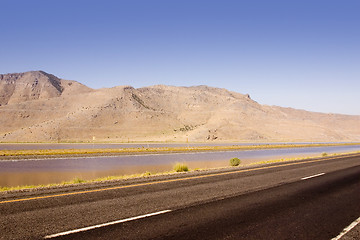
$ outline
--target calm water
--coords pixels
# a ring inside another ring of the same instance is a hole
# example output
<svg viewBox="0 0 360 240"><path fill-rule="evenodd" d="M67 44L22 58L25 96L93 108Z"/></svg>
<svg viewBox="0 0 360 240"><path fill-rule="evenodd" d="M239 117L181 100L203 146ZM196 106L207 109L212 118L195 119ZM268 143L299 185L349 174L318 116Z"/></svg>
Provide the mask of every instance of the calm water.
<svg viewBox="0 0 360 240"><path fill-rule="evenodd" d="M289 157L316 156L324 152L330 153L360 151L360 146L339 146L335 147L321 147L280 149L258 150L216 152L194 153L162 154L101 157L75 158L63 158L44 160L30 160L0 161L0 186L16 186L21 185L57 183L70 180L76 177L86 179L90 179L112 175L120 175L138 173L142 173L147 171L154 172L169 171L176 162L186 162L190 168L207 168L228 166L230 158L237 157L241 159L243 164L247 164L264 160L279 159Z"/></svg>

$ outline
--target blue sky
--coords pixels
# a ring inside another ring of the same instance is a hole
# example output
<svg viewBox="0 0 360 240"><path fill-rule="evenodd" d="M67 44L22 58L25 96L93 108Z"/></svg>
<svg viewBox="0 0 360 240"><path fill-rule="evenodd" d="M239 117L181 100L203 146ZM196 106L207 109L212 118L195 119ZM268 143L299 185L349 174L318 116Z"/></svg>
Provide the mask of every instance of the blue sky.
<svg viewBox="0 0 360 240"><path fill-rule="evenodd" d="M111 87L121 85L129 85L140 87L158 84L181 86L206 85L223 88L242 93L249 93L253 99L262 104L275 105L317 111L360 115L360 1L356 0L282 0L215 1L207 0L134 0L120 1L64 0L60 1L42 0L0 0L0 73L23 72L33 70L43 70L65 79L76 80L92 88Z"/></svg>

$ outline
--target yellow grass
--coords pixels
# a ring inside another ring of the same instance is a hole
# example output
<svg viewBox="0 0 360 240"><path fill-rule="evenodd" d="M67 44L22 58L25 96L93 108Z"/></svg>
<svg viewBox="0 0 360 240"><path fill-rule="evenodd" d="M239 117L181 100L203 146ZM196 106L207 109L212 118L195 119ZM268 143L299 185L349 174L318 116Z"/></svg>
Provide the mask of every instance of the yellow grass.
<svg viewBox="0 0 360 240"><path fill-rule="evenodd" d="M326 154L325 156L323 152L321 155L310 157L289 158L276 159L272 160L261 161L253 163L248 164L250 165L259 165L268 164L285 162L294 161L298 161L310 159L317 158L322 158L338 156L352 154L360 154L360 151L356 151L354 152L340 153Z"/></svg>
<svg viewBox="0 0 360 240"><path fill-rule="evenodd" d="M44 184L36 185L27 185L11 187L1 187L0 185L0 192L9 191L23 190L38 189L45 188L58 187L77 184L95 183L100 182L112 181L121 180L125 180L137 178L142 178L152 176L156 176L174 174L177 172L175 171L167 171L169 172L153 173L148 172L137 174L126 175L114 176L109 176L88 180L81 179L77 177L70 181L65 181L61 183Z"/></svg>
<svg viewBox="0 0 360 240"><path fill-rule="evenodd" d="M0 150L0 156L16 156L39 155L64 155L87 154L108 154L106 153L115 154L123 154L146 153L160 153L183 152L210 151L219 151L242 150L271 149L288 148L320 147L333 146L341 146L360 145L360 143L343 143L329 144L276 144L272 145L268 144L260 145L242 146L244 145L222 146L209 146L187 147L171 147L149 148L129 148L107 149L53 149L31 150Z"/></svg>

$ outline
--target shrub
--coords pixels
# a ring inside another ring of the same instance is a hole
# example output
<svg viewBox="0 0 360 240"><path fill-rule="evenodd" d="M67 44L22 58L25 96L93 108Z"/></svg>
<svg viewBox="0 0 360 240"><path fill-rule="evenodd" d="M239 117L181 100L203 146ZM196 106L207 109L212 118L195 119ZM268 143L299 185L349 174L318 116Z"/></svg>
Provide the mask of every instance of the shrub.
<svg viewBox="0 0 360 240"><path fill-rule="evenodd" d="M233 166L238 166L240 163L241 162L239 158L234 158L230 159L230 165Z"/></svg>
<svg viewBox="0 0 360 240"><path fill-rule="evenodd" d="M188 166L184 163L176 163L174 166L174 171L179 172L185 172L189 171Z"/></svg>
<svg viewBox="0 0 360 240"><path fill-rule="evenodd" d="M77 177L72 180L72 181L74 184L83 183L86 181L80 178Z"/></svg>
<svg viewBox="0 0 360 240"><path fill-rule="evenodd" d="M322 152L322 157L324 157L328 156L328 155L325 151L323 154Z"/></svg>

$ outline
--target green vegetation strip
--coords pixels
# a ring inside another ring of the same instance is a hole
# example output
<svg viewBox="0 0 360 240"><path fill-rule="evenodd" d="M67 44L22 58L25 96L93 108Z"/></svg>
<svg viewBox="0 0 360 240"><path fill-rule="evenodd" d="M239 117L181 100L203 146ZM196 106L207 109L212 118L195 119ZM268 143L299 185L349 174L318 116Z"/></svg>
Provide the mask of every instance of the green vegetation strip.
<svg viewBox="0 0 360 240"><path fill-rule="evenodd" d="M18 156L41 155L67 155L90 154L123 154L146 153L160 153L183 152L213 151L216 151L247 150L266 149L295 148L314 147L344 146L360 145L360 143L327 143L323 144L275 144L249 145L216 146L208 146L186 147L172 147L150 148L129 148L107 149L53 149L31 150L0 150L0 156Z"/></svg>

